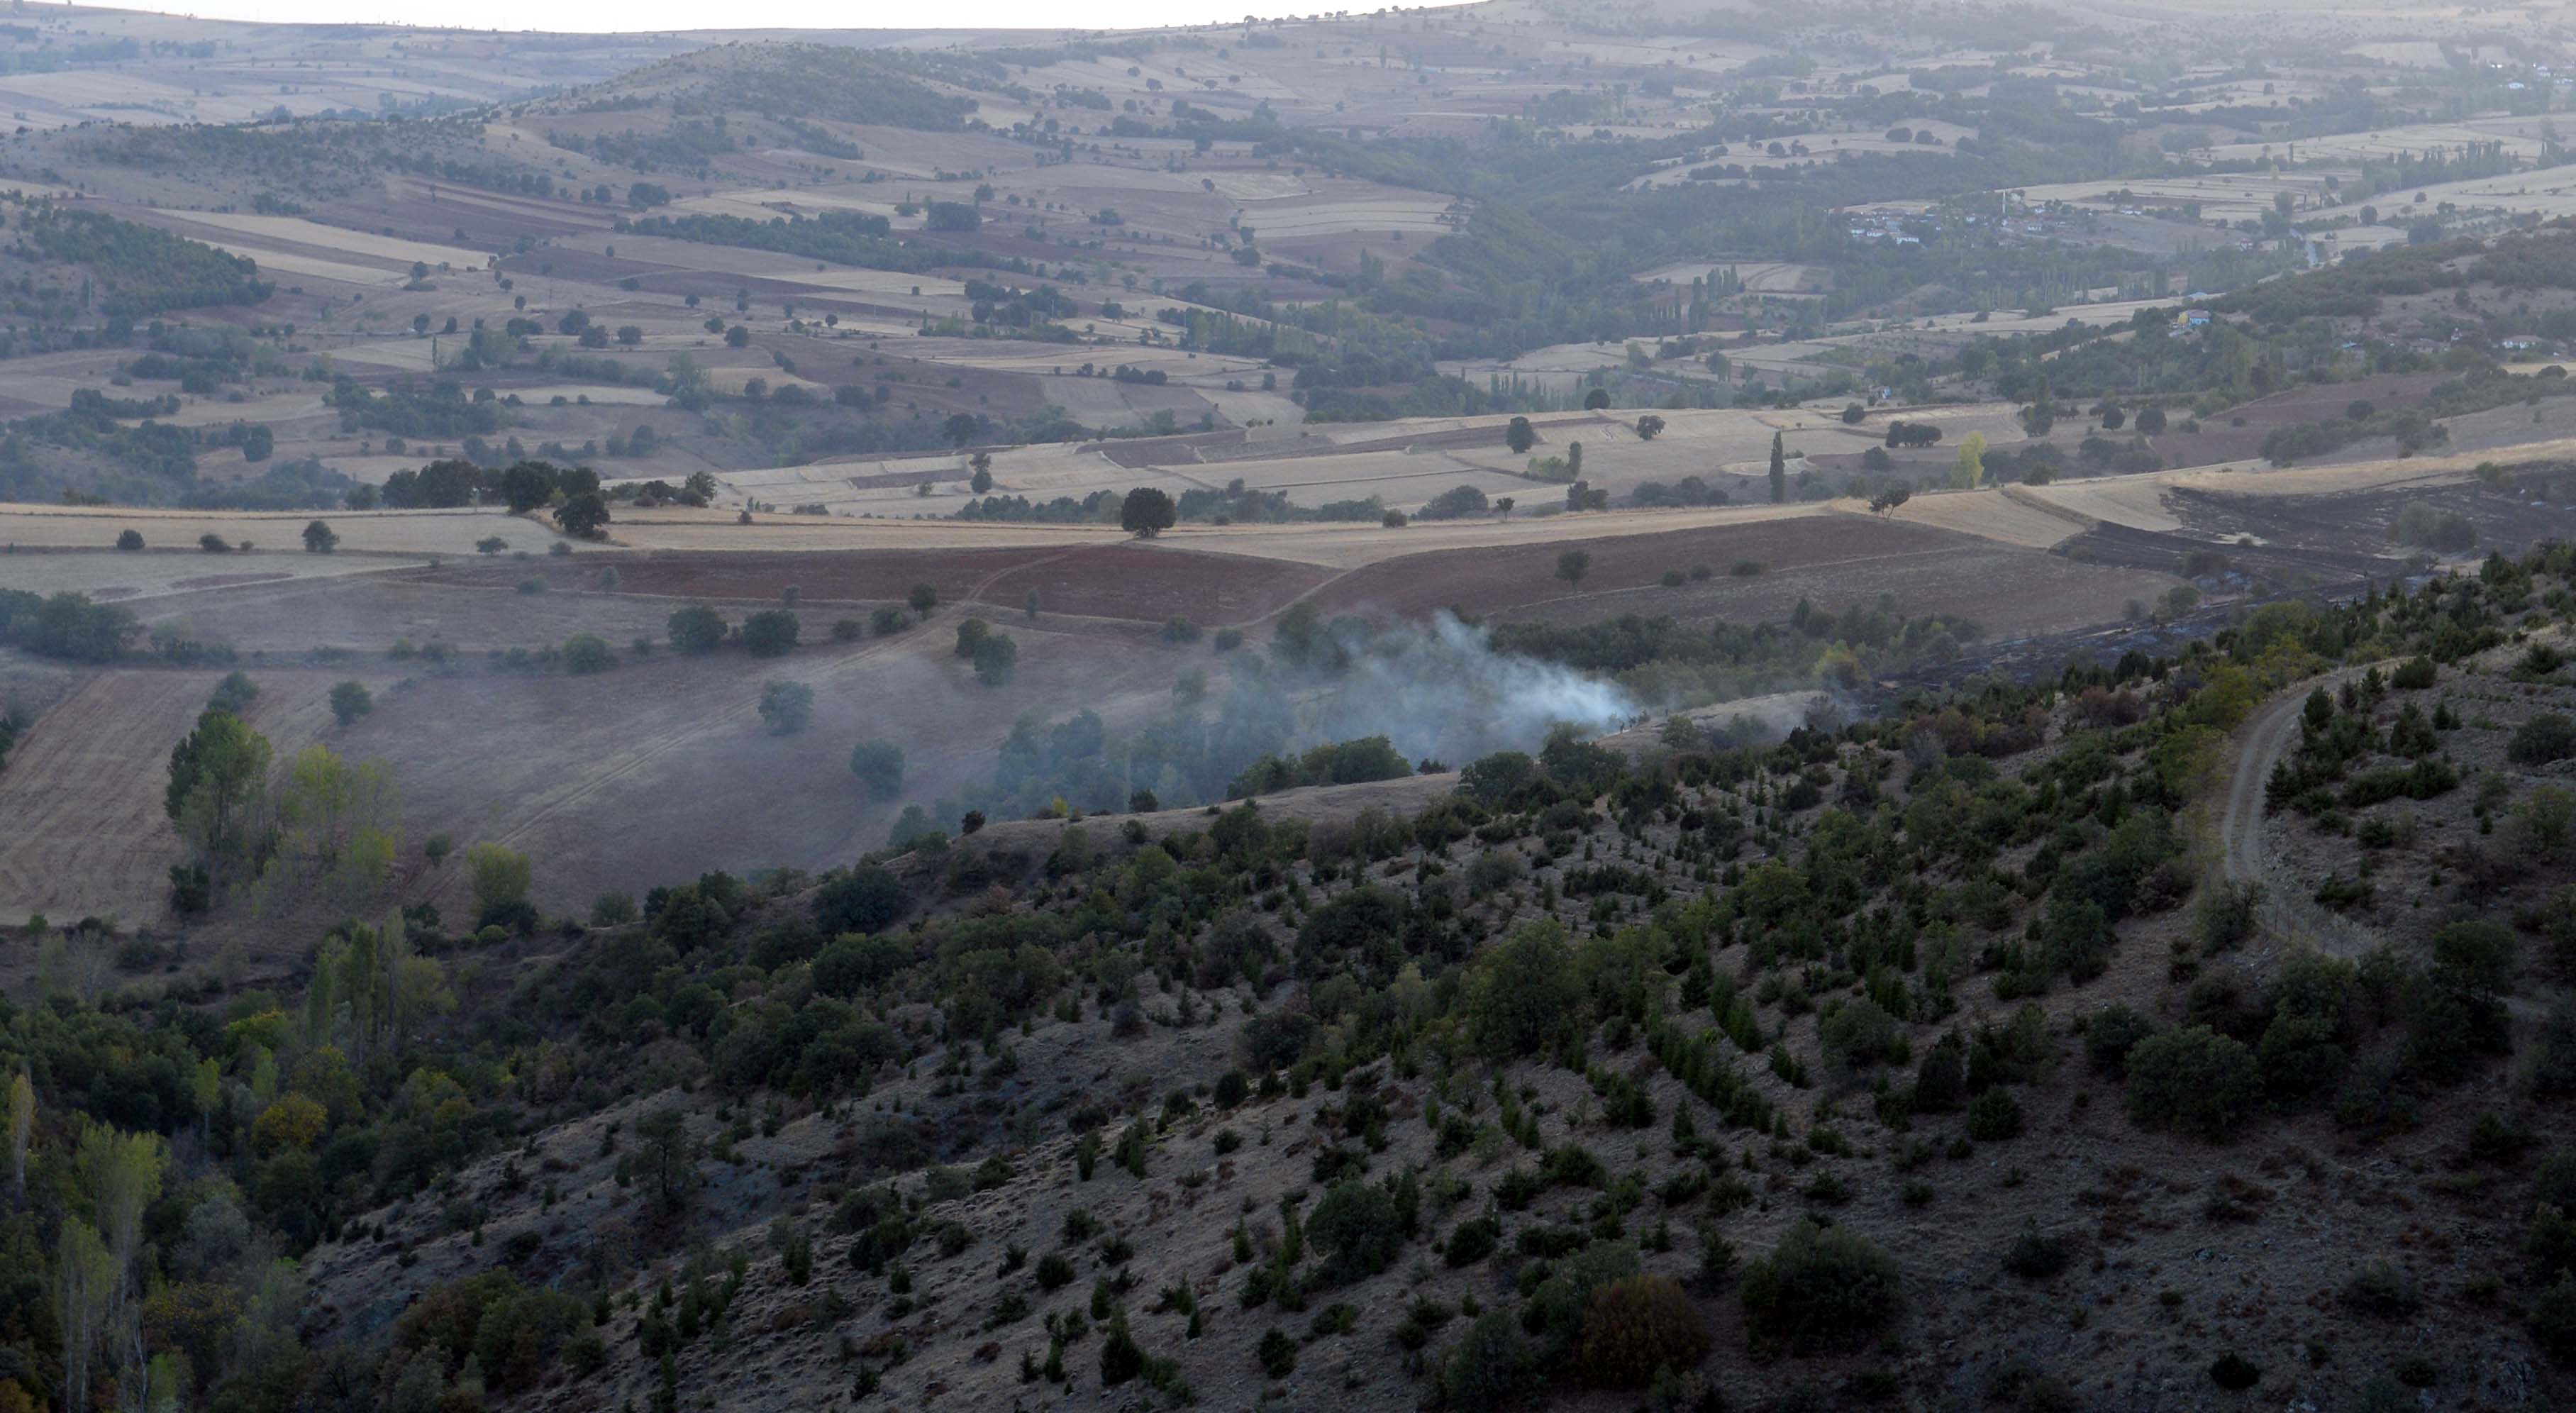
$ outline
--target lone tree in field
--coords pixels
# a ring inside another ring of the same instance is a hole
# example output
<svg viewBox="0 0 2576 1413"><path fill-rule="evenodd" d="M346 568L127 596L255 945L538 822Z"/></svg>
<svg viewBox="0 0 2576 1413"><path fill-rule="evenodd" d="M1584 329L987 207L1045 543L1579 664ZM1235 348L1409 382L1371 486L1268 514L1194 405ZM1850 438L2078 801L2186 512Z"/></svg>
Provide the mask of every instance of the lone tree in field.
<svg viewBox="0 0 2576 1413"><path fill-rule="evenodd" d="M1508 519L1516 503L1515 497L1497 497L1492 503L1492 508L1503 518Z"/></svg>
<svg viewBox="0 0 2576 1413"><path fill-rule="evenodd" d="M347 680L334 685L329 695L329 705L340 727L345 730L360 718L372 712L374 705L371 694L363 684L354 680Z"/></svg>
<svg viewBox="0 0 2576 1413"><path fill-rule="evenodd" d="M696 1166L697 1144L685 1128L681 1112L675 1107L638 1118L635 1127L639 1147L628 1171L640 1172L657 1204L665 1211L676 1212L685 1207L700 1178Z"/></svg>
<svg viewBox="0 0 2576 1413"><path fill-rule="evenodd" d="M586 539L600 538L611 518L604 496L595 490L571 497L554 511L554 516L560 528L567 534Z"/></svg>
<svg viewBox="0 0 2576 1413"><path fill-rule="evenodd" d="M970 490L978 496L991 492L994 482L991 472L991 455L987 452L979 451L970 458Z"/></svg>
<svg viewBox="0 0 2576 1413"><path fill-rule="evenodd" d="M765 682L758 705L759 714L773 735L799 734L809 724L814 700L814 690L806 684L782 680Z"/></svg>
<svg viewBox="0 0 2576 1413"><path fill-rule="evenodd" d="M1592 560L1589 552L1581 550L1569 550L1559 554L1554 575L1573 588L1579 587L1581 580L1588 574Z"/></svg>
<svg viewBox="0 0 2576 1413"><path fill-rule="evenodd" d="M1142 538L1150 538L1174 525L1177 519L1176 507L1168 494L1157 488L1141 487L1128 492L1121 506L1121 526L1128 532Z"/></svg>
<svg viewBox="0 0 2576 1413"><path fill-rule="evenodd" d="M1647 414L1639 418L1635 425L1635 432L1641 440L1651 441L1666 429L1666 420L1659 415Z"/></svg>
<svg viewBox="0 0 2576 1413"><path fill-rule="evenodd" d="M1526 416L1516 416L1511 418L1505 429L1506 446L1515 454L1527 454L1535 444L1536 439L1534 429Z"/></svg>
<svg viewBox="0 0 2576 1413"><path fill-rule="evenodd" d="M479 919L515 916L524 905L534 875L529 857L494 841L474 843L466 852L466 863Z"/></svg>
<svg viewBox="0 0 2576 1413"><path fill-rule="evenodd" d="M616 666L616 656L604 638L594 633L577 633L568 638L561 647L560 656L565 672L574 675L591 675L610 670Z"/></svg>
<svg viewBox="0 0 2576 1413"><path fill-rule="evenodd" d="M673 612L666 620L667 635L674 648L684 653L701 654L713 651L724 642L729 626L714 608L702 605L693 605Z"/></svg>
<svg viewBox="0 0 2576 1413"><path fill-rule="evenodd" d="M314 519L303 529L302 538L307 553L328 554L335 550L340 538L323 520Z"/></svg>
<svg viewBox="0 0 2576 1413"><path fill-rule="evenodd" d="M907 603L916 614L925 616L935 608L939 601L939 593L934 585L927 583L917 583L908 590Z"/></svg>
<svg viewBox="0 0 2576 1413"><path fill-rule="evenodd" d="M801 626L796 614L784 609L769 609L753 613L744 622L741 632L744 647L755 657L776 657L785 655L796 646Z"/></svg>
<svg viewBox="0 0 2576 1413"><path fill-rule="evenodd" d="M1773 503L1785 503L1787 496L1786 457L1783 433L1775 432L1770 452L1768 471L1770 498Z"/></svg>
<svg viewBox="0 0 2576 1413"><path fill-rule="evenodd" d="M886 741L874 740L860 743L853 748L849 763L851 771L872 794L881 799L890 798L901 789L905 771L905 755L900 747Z"/></svg>
<svg viewBox="0 0 2576 1413"><path fill-rule="evenodd" d="M1015 642L1005 634L988 632L972 649L972 662L977 677L987 687L996 688L1006 685L1015 676L1018 651Z"/></svg>

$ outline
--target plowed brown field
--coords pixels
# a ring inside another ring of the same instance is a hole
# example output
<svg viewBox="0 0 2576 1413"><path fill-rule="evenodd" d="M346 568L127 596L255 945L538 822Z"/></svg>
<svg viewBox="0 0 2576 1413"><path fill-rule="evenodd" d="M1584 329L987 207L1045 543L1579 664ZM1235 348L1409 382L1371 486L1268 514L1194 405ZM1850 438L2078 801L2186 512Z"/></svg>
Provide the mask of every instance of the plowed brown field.
<svg viewBox="0 0 2576 1413"><path fill-rule="evenodd" d="M901 601L916 583L936 586L943 603L975 602L1008 611L1020 610L1033 589L1044 612L1156 622L1178 615L1209 625L1258 619L1329 579L1329 571L1291 561L1193 552L1120 540L1073 546L907 551L810 552L797 554L715 553L631 557L620 561L617 593L684 599L776 602L791 585L805 603ZM536 572L563 578L563 588L596 582L572 569L511 564L457 564L419 576L433 582L506 587Z"/></svg>

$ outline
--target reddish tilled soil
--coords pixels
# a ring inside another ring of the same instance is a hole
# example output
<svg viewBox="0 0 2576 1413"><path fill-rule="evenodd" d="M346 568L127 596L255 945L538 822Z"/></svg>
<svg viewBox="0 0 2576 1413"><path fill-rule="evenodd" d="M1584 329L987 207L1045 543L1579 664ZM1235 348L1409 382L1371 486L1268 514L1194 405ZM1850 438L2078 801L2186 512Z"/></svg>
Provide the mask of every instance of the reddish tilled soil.
<svg viewBox="0 0 2576 1413"><path fill-rule="evenodd" d="M1621 613L1746 622L1785 619L1800 598L1832 611L1889 597L1904 614L1943 612L1967 616L1998 637L2077 627L2120 617L2129 599L2151 599L2177 581L2166 575L2088 565L1924 526L1839 514L1597 540L1435 553L1383 562L1346 575L1316 596L1326 614L1348 612L1421 616L1448 607L1507 619L1585 622ZM1574 547L1590 553L1592 562L1577 594L1555 575L1561 553ZM1659 582L1667 570L1690 571L1707 565L1712 576L1667 589ZM1740 562L1760 563L1761 573L1739 576L1730 572Z"/></svg>
<svg viewBox="0 0 2576 1413"><path fill-rule="evenodd" d="M2255 459L2265 435L2285 426L2342 417L2350 404L2359 399L2371 402L2381 411L2414 405L2434 386L2455 376L2439 373L2377 375L2342 383L2305 386L2248 403L2201 420L2199 433L2186 434L2178 430L2183 416L2169 412L2174 429L2154 438L2152 444L2171 466L2196 466ZM2371 455L2384 455L2385 442L2381 441ZM2124 428L2112 438L2125 439L2132 429ZM2241 416L2244 426L2232 425Z"/></svg>
<svg viewBox="0 0 2576 1413"><path fill-rule="evenodd" d="M803 603L902 601L916 583L935 585L943 603L974 602L1018 612L1034 588L1043 612L1155 622L1182 615L1206 626L1248 622L1275 611L1330 578L1330 571L1285 561L1203 553L1123 542L1093 546L920 551L689 554L620 560L618 594L709 600L777 602L784 588L795 586ZM527 563L457 565L421 573L432 581L506 588L532 573ZM564 589L595 587L595 576L550 565L540 574Z"/></svg>
<svg viewBox="0 0 2576 1413"><path fill-rule="evenodd" d="M1182 436L1116 440L1089 444L1080 450L1103 454L1114 464L1123 468L1140 469L1149 467L1200 464L1204 459L1200 448L1238 447L1244 444L1244 433L1238 431L1186 434Z"/></svg>

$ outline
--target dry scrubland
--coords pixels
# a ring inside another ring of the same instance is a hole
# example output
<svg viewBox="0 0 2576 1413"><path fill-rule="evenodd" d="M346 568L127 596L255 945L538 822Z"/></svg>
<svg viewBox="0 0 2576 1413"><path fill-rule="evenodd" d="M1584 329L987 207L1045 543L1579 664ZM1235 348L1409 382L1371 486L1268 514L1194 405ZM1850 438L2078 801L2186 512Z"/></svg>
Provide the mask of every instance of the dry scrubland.
<svg viewBox="0 0 2576 1413"><path fill-rule="evenodd" d="M1191 1101L1135 1121L1136 1174L1103 1155L1094 1171L1051 1119L1113 1097L1142 1103L1238 1064L1254 1042L1244 1009L1278 1013L1280 989L1225 983L1154 997L1155 1022L1129 1027L1089 1000L1032 1020L967 1084L927 1063L888 1072L866 1097L732 1132L693 1199L694 1220L744 1260L723 1336L684 1345L680 1376L721 1401L782 1408L846 1393L845 1334L893 1402L1019 1400L1048 1342L1039 1322L1086 1310L1121 1270L1152 1274L1112 1304L1146 1351L1177 1359L1201 1402L1249 1406L1280 1386L1366 1406L1400 1406L1421 1386L1410 1346L1445 1352L1470 1301L1500 1309L1513 1298L1517 1232L1595 1229L1594 1242L1631 1241L1642 1269L1684 1281L1711 1327L1710 1380L1766 1401L1816 1387L1898 1389L1873 1401L1928 1402L2033 1384L2116 1407L2198 1407L2214 1348L2323 1407L2418 1374L2547 1407L2564 1377L2482 1307L2501 1285L2495 1260L2532 1191L2528 1167L2476 1155L2466 1118L2448 1115L2355 1145L2347 1128L2316 1109L2258 1119L2233 1143L2139 1125L2121 1112L2143 1081L2089 1056L2078 1020L2126 1006L2158 1028L2208 1016L2241 1030L2270 953L2207 949L2187 910L2156 901L2127 923L2100 973L2022 1007L1975 980L1950 1020L1987 1031L2010 1057L1972 1116L1920 1109L1892 1128L1869 1116L1871 1062L1788 1075L1742 1064L1745 1092L1824 1136L1803 1144L1736 1130L1634 1039L1603 1038L1588 1056L1633 1083L1651 1122L1623 1128L1580 1073L1537 1059L1431 1070L1373 1063L1306 1090ZM542 1266L605 1248L643 1270L619 1284L607 1398L649 1395L655 1372L636 1352L657 1283L681 1272L648 1256L659 1220L611 1162L605 1124L632 1127L649 1100L547 1130L530 1150L469 1165L459 1183L481 1206L486 1236ZM1751 1283L1707 1271L1695 1233L1715 1229L1742 1259L1760 1256L1812 1211L1890 1252L1905 1295L1888 1333L1793 1360L1752 1356ZM1282 1242L1279 1197L1303 1189L1318 1233L1318 1163L1421 1172L1424 1246L1400 1242L1393 1263L1324 1281L1298 1307L1236 1298ZM314 1261L316 1316L334 1329L376 1326L413 1293L482 1268L484 1248L421 1204L372 1211L379 1232L325 1248ZM1545 847L1459 845L1459 861L1501 850L1526 870L1502 892L1463 900L1504 926L1581 913L1540 884L1571 882L1583 847L1648 861L1677 896L1701 893L1670 826L1590 820ZM896 1266L839 1208L849 1167L911 1144L961 1164L916 1186L923 1237ZM996 826L977 867L1034 889L1071 830L1050 822ZM1802 1005L1777 1010L1777 1053L1822 1057L1830 1025ZM1567 1149L1594 1153L1607 1171L1489 1201ZM1316 892L1425 883L1408 858L1366 865ZM1438 1115L1474 1128L1530 1115L1520 1141L1448 1143ZM1017 1123L1008 1163L968 1175L976 1133ZM727 1132L720 1100L677 1104L689 1132L711 1142ZM2447 1092L2469 1110L2506 1097L2492 1066ZM2481 698L2499 663L2448 673L2434 690ZM2072 737L2007 763L2014 777L2060 769ZM1137 818L1138 839L1184 836L1205 820L1163 814ZM1103 1331L1064 1353L1085 1402ZM810 1272L781 1255L779 1217L812 1237ZM540 1207L514 1175L533 1159L555 1184ZM913 857L904 876L935 891L948 861ZM1504 1249L1489 1255L1465 1229L1498 1214ZM1738 943L1712 950L1725 975L1756 964ZM1260 1344L1275 1329L1288 1353L1265 1377ZM1065 1278L1031 1275L1040 1255L1063 1257ZM1499 1114L1487 1078L1499 1075L1514 1107ZM808 900L791 895L761 917L792 917ZM1625 1406L1602 1395L1568 1395L1567 1406Z"/></svg>

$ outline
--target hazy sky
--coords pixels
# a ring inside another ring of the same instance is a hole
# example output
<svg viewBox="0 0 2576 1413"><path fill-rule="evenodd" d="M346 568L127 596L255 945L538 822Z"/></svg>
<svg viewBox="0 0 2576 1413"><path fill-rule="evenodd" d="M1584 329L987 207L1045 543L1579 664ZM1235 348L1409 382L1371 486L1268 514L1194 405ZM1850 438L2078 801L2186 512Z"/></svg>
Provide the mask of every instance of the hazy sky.
<svg viewBox="0 0 2576 1413"><path fill-rule="evenodd" d="M871 0L856 5L825 0L732 0L720 6L671 0L198 0L194 3L134 5L210 18L282 22L392 22L427 26L620 32L720 28L1137 28L1322 12L1320 0L1093 0L1073 5L1049 0L941 0L937 3L897 4Z"/></svg>

